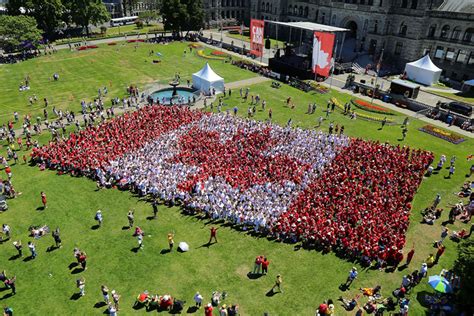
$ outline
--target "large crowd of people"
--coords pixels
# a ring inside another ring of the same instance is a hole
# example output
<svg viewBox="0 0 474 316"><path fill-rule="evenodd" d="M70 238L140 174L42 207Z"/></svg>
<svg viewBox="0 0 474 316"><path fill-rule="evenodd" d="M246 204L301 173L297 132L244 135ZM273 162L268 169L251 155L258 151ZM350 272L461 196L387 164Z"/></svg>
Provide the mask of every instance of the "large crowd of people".
<svg viewBox="0 0 474 316"><path fill-rule="evenodd" d="M346 255L357 257L369 262L374 258L393 263L404 258L400 251L405 243L405 235L409 222L410 203L433 156L429 152L356 139L351 140L345 136L278 126L268 123L240 119L229 114L213 115L178 107L146 106L141 109L71 135L67 138L33 150L33 157L39 164L65 172L87 175L96 179L101 186L115 186L176 203L182 203L188 211L204 211L209 217L225 219L246 229L252 228L261 233L269 233L281 240L306 242L328 250L343 250Z"/></svg>

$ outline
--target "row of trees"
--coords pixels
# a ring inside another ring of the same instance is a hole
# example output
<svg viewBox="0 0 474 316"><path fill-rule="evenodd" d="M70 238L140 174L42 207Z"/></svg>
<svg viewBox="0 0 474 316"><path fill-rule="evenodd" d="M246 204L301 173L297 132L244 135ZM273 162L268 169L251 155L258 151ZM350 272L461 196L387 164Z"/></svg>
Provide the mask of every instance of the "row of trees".
<svg viewBox="0 0 474 316"><path fill-rule="evenodd" d="M85 28L88 34L88 26L92 24L96 25L110 20L110 16L102 0L9 0L6 5L7 11L9 15L14 16L24 15L33 17L36 21L38 26L44 33L47 38L52 36L59 26L68 26L73 24Z"/></svg>

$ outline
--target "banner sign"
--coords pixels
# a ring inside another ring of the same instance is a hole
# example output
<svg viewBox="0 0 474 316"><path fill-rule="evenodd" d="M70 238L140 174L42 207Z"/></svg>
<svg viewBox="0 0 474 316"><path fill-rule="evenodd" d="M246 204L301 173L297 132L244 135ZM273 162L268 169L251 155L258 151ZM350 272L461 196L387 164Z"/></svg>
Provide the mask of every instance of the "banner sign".
<svg viewBox="0 0 474 316"><path fill-rule="evenodd" d="M335 39L335 34L331 33L319 32L314 32L313 52L312 63L313 73L328 78L332 64L333 50Z"/></svg>
<svg viewBox="0 0 474 316"><path fill-rule="evenodd" d="M254 56L260 57L263 55L264 39L264 21L262 20L258 20L253 19L251 20L250 33L250 42L251 54L256 55Z"/></svg>

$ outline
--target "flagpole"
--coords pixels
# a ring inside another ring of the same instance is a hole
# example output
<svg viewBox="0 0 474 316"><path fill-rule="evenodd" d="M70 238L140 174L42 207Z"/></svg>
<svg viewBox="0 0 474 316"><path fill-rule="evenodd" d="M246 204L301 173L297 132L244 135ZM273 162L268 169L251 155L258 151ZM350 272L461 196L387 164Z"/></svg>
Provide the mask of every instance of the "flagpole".
<svg viewBox="0 0 474 316"><path fill-rule="evenodd" d="M243 56L244 54L244 47L243 49L244 45L243 32L244 25L242 21L241 28L241 46L242 50L241 51Z"/></svg>
<svg viewBox="0 0 474 316"><path fill-rule="evenodd" d="M373 104L373 102L377 85L377 83L379 75L379 71L381 67L382 57L383 59L384 48L382 48L381 53L379 60L379 61L376 67L377 67L376 78L375 80L373 94L372 92L371 104Z"/></svg>

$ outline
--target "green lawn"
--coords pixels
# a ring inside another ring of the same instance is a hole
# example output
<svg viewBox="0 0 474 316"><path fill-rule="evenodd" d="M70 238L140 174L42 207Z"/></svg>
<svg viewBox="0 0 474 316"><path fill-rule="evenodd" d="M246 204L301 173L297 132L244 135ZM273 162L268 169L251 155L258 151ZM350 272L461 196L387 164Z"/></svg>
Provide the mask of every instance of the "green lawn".
<svg viewBox="0 0 474 316"><path fill-rule="evenodd" d="M5 123L13 118L13 111L18 111L20 115L31 114L35 117L43 112L43 98L47 97L51 108L76 110L80 109L81 100L91 101L97 94L97 89L106 86L109 91L109 97L122 96L130 84L135 84L142 88L151 83L158 82L166 83L173 78L176 72L180 73L183 83L192 78L192 73L199 71L207 61L215 71L229 82L250 78L257 75L250 72L226 65L223 61L203 59L194 53L183 56L183 50L187 48L187 44L164 45L158 44L140 44L136 52L133 43L113 46L100 45L98 49L79 51L60 50L56 54L47 56L34 60L29 60L23 63L0 67L0 82L2 82L2 93L0 93L0 124ZM31 90L22 92L17 89L27 74L31 79ZM37 105L30 107L28 97L36 94L39 100ZM163 57L149 56L150 49L161 53ZM60 80L56 82L52 80L52 75L56 72L60 75ZM162 60L160 64L154 64L152 60ZM211 50L206 50L208 56Z"/></svg>
<svg viewBox="0 0 474 316"><path fill-rule="evenodd" d="M378 123L349 119L336 110L320 127L325 131L330 121L344 125L347 135L411 146L434 151L438 160L441 154L458 156L456 173L452 179L444 179L447 169L424 180L413 204L407 247L415 243L416 251L412 265L406 271L389 273L359 268L361 272L349 292L341 292L337 287L344 282L353 263L339 259L335 255L303 250L295 251L293 245L276 243L222 226L218 230L219 244L203 247L209 237L209 221L182 215L178 209L161 206L158 220L147 220L152 208L130 193L113 190L96 191L95 183L87 179L62 176L23 164L12 165L13 183L20 196L9 201L10 209L0 215L1 223L7 223L13 228L13 240L21 239L25 247L28 240L27 230L30 225L48 225L53 229L58 226L62 230L63 249L47 252L53 241L50 235L36 241L39 256L36 260L26 262L22 259L8 260L16 254L11 240L0 245L0 268L17 277L17 295L8 298L9 290L0 293L1 304L11 306L17 315L101 315L106 308L93 308L102 298L99 285L104 284L122 294L120 315L145 313L131 309L136 295L146 289L153 293L168 294L187 301L187 306L191 306L194 293L199 290L207 303L213 290L228 291L227 303L239 303L241 315L261 315L266 311L273 315L313 315L315 307L328 298L335 300L340 296L349 297L357 292L357 288L382 285L382 293L387 296L400 284L402 275L417 269L432 250L432 241L439 237L441 221L447 219L447 214L433 226L419 224L419 211L428 205L437 193L442 194L442 207L458 200L454 194L466 179L464 175L471 164L464 158L472 152L472 138L457 146L418 131L425 123L411 119L407 139L403 142L397 141L401 134L400 126L387 126L380 132ZM98 87L107 85L112 96L123 93L126 85L135 83L141 86L156 80L168 81L178 70L185 79L201 67L206 60L193 56L182 57L185 44L163 46L142 45L137 52L128 44L115 47L102 46L96 50L81 52L60 51L57 55L45 57L19 64L0 66L0 78L4 90L0 97L2 122L8 120L15 109L23 113L43 111L41 107L30 109L26 102L28 94L37 93L39 97L47 96L55 107L80 111L80 99L92 100ZM273 110L274 121L284 125L290 117L300 127L315 128L318 116L323 116L327 99L333 96L344 102L351 97L337 92L325 95L306 93L284 85L276 91L268 82L249 87L251 94L259 94ZM130 251L138 244L131 231L122 229L127 223L126 213L131 207L136 209L136 222L146 233L144 250L137 253ZM253 77L253 74L221 62L210 61L214 70L229 82ZM264 253L271 261L268 275L252 281L248 278L255 256ZM75 260L71 251L77 246L88 253L88 271L75 274L67 267ZM159 254L167 245L166 234L175 231L175 242L188 241L192 250L186 253ZM451 267L456 255L455 243L446 240L447 249L439 264L430 270L429 274L439 273L440 269ZM411 315L423 315L425 311L416 300L417 294L432 291L424 280L411 295ZM238 96L238 91L233 91L232 97L225 100L227 109L238 106L240 115L247 116L247 105ZM282 273L284 293L269 297L264 294L272 287L276 273ZM81 276L86 278L86 296L77 300L71 299L76 292L75 280ZM25 74L31 74L33 89L26 93L17 92L17 86ZM103 209L104 227L92 231L96 209ZM163 62L157 65L151 64L147 52L151 49L161 52ZM44 211L36 210L41 204L40 191L46 191L49 207ZM308 102L319 104L315 115L305 114ZM297 107L292 110L286 107L284 101L291 95ZM56 70L61 76L59 83L47 80ZM256 119L266 119L267 112L257 111ZM345 314L341 306L336 303L336 316ZM39 139L42 144L49 140L49 135L43 134ZM454 230L463 226L457 223L448 227ZM396 116L395 120L400 123L404 116ZM4 155L6 149L2 147L0 155ZM28 153L20 150L19 157Z"/></svg>
<svg viewBox="0 0 474 316"><path fill-rule="evenodd" d="M250 36L235 34L227 33L228 38L229 37L234 38L240 41L244 41L250 43ZM270 39L271 43L271 47L274 48L278 46L280 48L284 47L284 41L274 40L276 39Z"/></svg>
<svg viewBox="0 0 474 316"><path fill-rule="evenodd" d="M127 34L134 33L145 34L150 32L161 31L163 30L163 25L161 24L143 25L145 26L141 28L137 28L135 24L131 24L129 25L110 27L108 27L107 30L106 35L117 35L127 33Z"/></svg>

